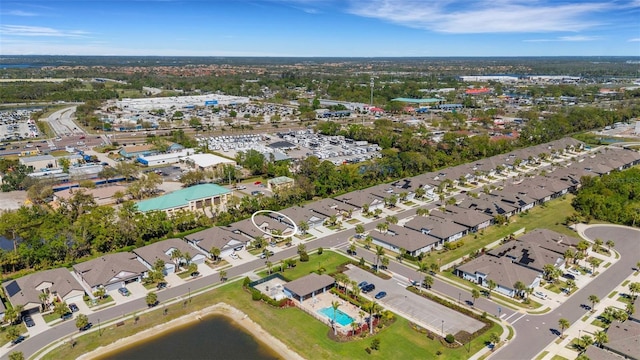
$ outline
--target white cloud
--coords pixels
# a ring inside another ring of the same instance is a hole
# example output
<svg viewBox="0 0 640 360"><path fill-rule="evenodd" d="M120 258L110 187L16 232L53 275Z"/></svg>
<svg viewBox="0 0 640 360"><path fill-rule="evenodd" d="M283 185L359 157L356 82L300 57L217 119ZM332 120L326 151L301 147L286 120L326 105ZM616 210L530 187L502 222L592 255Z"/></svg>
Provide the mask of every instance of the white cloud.
<svg viewBox="0 0 640 360"><path fill-rule="evenodd" d="M69 31L56 29L48 27L17 25L0 25L0 34L7 36L19 36L42 37L81 37L88 34L87 32L79 30L73 30Z"/></svg>
<svg viewBox="0 0 640 360"><path fill-rule="evenodd" d="M627 41L629 42L640 42L640 38L632 38Z"/></svg>
<svg viewBox="0 0 640 360"><path fill-rule="evenodd" d="M579 42L594 41L602 39L598 36L589 36L577 35L575 36L561 36L556 38L552 38L532 39L524 40L524 42Z"/></svg>
<svg viewBox="0 0 640 360"><path fill-rule="evenodd" d="M513 1L499 0L490 1L486 0L475 1L459 0L434 0L427 3L419 0L351 0L348 12L360 16L379 19L405 26L445 33L522 33L568 31L579 31L599 25L596 21L585 19L590 15L610 9L612 5L606 2L579 3L561 3L531 0L527 1L517 0Z"/></svg>
<svg viewBox="0 0 640 360"><path fill-rule="evenodd" d="M39 14L31 12L29 12L21 10L12 10L5 12L1 12L0 14L4 15L13 16L30 17L35 16L39 16Z"/></svg>

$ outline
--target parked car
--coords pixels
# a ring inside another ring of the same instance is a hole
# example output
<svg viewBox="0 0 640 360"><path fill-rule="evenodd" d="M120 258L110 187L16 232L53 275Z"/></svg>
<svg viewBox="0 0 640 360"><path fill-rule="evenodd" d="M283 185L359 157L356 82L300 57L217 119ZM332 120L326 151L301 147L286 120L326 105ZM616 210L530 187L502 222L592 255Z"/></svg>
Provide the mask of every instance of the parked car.
<svg viewBox="0 0 640 360"><path fill-rule="evenodd" d="M88 330L92 327L92 323L89 323L84 326L78 329L82 332Z"/></svg>
<svg viewBox="0 0 640 360"><path fill-rule="evenodd" d="M246 188L246 186L242 185L238 186L235 188L238 190L245 190Z"/></svg>
<svg viewBox="0 0 640 360"><path fill-rule="evenodd" d="M232 252L229 256L233 259L237 259L235 260L239 259L239 256L237 254L233 253Z"/></svg>
<svg viewBox="0 0 640 360"><path fill-rule="evenodd" d="M373 291L374 289L375 291L375 285L373 284L368 284L362 288L362 292L364 293L368 293Z"/></svg>
<svg viewBox="0 0 640 360"><path fill-rule="evenodd" d="M73 312L78 312L79 310L78 306L74 303L70 303L68 306L72 313Z"/></svg>
<svg viewBox="0 0 640 360"><path fill-rule="evenodd" d="M122 287L118 289L118 292L123 296L129 296L130 294L129 290L125 287Z"/></svg>
<svg viewBox="0 0 640 360"><path fill-rule="evenodd" d="M534 296L535 296L539 298L544 300L547 299L547 295L540 291L536 291L535 293L534 291Z"/></svg>
<svg viewBox="0 0 640 360"><path fill-rule="evenodd" d="M567 279L575 280L575 275L567 273L566 273L562 275L564 276L563 277Z"/></svg>
<svg viewBox="0 0 640 360"><path fill-rule="evenodd" d="M198 271L194 271L196 272L193 272L190 274L192 278L193 276L194 278L200 276L200 273Z"/></svg>
<svg viewBox="0 0 640 360"><path fill-rule="evenodd" d="M359 283L358 286L358 287L362 289L363 288L368 285L368 282L364 281L363 281Z"/></svg>
<svg viewBox="0 0 640 360"><path fill-rule="evenodd" d="M266 257L266 255L264 252L260 254L260 258L263 259L267 258ZM274 252L273 251L269 251L269 255L270 257L274 255Z"/></svg>
<svg viewBox="0 0 640 360"><path fill-rule="evenodd" d="M69 312L67 313L66 313L62 315L61 314L61 319L63 320L67 320L72 318L73 316L74 315L70 312Z"/></svg>
<svg viewBox="0 0 640 360"><path fill-rule="evenodd" d="M579 271L572 268L567 270L568 273L573 275L576 276L581 275L581 273Z"/></svg>
<svg viewBox="0 0 640 360"><path fill-rule="evenodd" d="M251 194L253 196L257 196L262 194L262 192L257 190L256 191L252 191Z"/></svg>
<svg viewBox="0 0 640 360"><path fill-rule="evenodd" d="M347 249L347 254L353 256L357 255L357 252L355 250Z"/></svg>
<svg viewBox="0 0 640 360"><path fill-rule="evenodd" d="M19 336L10 342L14 345L18 344L25 340L25 337L21 335Z"/></svg>
<svg viewBox="0 0 640 360"><path fill-rule="evenodd" d="M157 289L159 290L163 289L167 287L167 283L165 282L159 282L157 285Z"/></svg>
<svg viewBox="0 0 640 360"><path fill-rule="evenodd" d="M388 294L384 291L382 291L378 292L375 296L375 299L379 299L378 300L383 298Z"/></svg>
<svg viewBox="0 0 640 360"><path fill-rule="evenodd" d="M22 316L22 320L25 324L27 327L31 327L35 326L35 322L33 320L29 314Z"/></svg>

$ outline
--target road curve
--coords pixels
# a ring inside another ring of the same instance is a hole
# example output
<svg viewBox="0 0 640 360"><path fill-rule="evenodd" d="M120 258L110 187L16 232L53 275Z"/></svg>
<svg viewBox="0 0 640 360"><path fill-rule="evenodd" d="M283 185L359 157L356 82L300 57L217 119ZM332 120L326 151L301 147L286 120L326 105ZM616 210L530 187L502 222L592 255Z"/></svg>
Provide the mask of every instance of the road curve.
<svg viewBox="0 0 640 360"><path fill-rule="evenodd" d="M589 304L588 297L593 294L603 299L631 273L639 259L640 249L640 230L628 227L615 225L592 225L586 227L583 232L583 236L590 240L599 238L605 241L612 239L615 243L615 248L621 255L621 259L600 274L586 286L575 293L562 304L552 312L542 315L527 315L512 325L516 331L517 337L490 358L507 360L522 359L532 359L550 343L557 340L557 336L552 333L551 329L557 329L559 318L566 318L572 325L588 312L579 306L583 304Z"/></svg>

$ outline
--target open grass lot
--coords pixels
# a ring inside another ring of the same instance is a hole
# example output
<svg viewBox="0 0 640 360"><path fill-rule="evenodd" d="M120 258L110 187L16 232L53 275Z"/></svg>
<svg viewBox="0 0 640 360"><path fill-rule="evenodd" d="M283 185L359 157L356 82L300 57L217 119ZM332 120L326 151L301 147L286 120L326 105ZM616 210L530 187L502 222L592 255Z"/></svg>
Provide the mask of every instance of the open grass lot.
<svg viewBox="0 0 640 360"><path fill-rule="evenodd" d="M471 342L469 351L463 347L455 349L447 349L438 340L430 340L425 335L413 330L406 319L398 318L396 322L373 337L338 343L328 338L330 328L297 308L278 309L261 302L254 302L248 293L243 290L239 282L234 282L208 293L192 297L192 303L185 308L180 304L168 306L168 315L163 315L162 306L150 313L140 315L137 325L130 319L125 320L125 324L116 329L114 325L107 327L103 325L101 338L96 331L76 338L77 343L73 348L66 344L46 355L43 359L73 359L100 346L105 345L160 323L163 323L219 302L225 302L241 310L265 329L307 359L345 359L369 357L375 359L402 359L437 358L436 352L441 350L443 359L465 359L485 346L484 342L491 332L502 333L502 328L497 324L488 332ZM380 338L380 350L374 351L369 356L364 349L369 347L373 338Z"/></svg>
<svg viewBox="0 0 640 360"><path fill-rule="evenodd" d="M295 268L286 269L282 275L291 280L294 280L322 268L325 270L325 273L332 273L336 271L338 266L348 261L348 258L332 251L324 250L321 255L314 253L309 254L309 262L301 262L297 259ZM280 269L280 262L275 262L272 267L272 272ZM269 274L266 270L258 273L259 276L264 277Z"/></svg>
<svg viewBox="0 0 640 360"><path fill-rule="evenodd" d="M571 202L573 195L568 195L563 198L556 199L549 202L544 206L537 206L532 209L526 214L522 214L511 217L509 224L501 226L494 225L489 227L478 233L465 236L459 241L464 241L464 245L457 249L440 253L435 253L425 258L428 263L435 262L444 265L478 250L499 239L507 236L524 227L528 231L538 228L546 228L569 236L578 237L576 233L562 224L565 218L574 212Z"/></svg>

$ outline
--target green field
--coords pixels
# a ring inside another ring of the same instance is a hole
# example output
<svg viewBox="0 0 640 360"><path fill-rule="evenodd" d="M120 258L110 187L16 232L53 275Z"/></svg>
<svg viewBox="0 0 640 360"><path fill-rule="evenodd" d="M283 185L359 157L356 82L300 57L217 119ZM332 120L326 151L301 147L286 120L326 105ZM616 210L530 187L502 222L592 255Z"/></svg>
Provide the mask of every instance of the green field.
<svg viewBox="0 0 640 360"><path fill-rule="evenodd" d="M310 273L316 271L320 268L323 268L325 273L332 273L336 271L338 266L347 262L351 259L346 258L346 257L332 251L325 250L321 255L314 253L309 254L309 262L301 262L297 258L296 265L294 268L287 269L281 274L290 280L294 280ZM280 262L274 262L272 266L272 272L279 271L280 267ZM265 270L258 273L259 276L264 277L269 273Z"/></svg>

